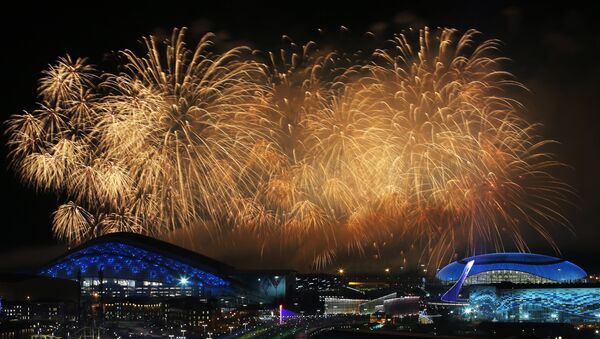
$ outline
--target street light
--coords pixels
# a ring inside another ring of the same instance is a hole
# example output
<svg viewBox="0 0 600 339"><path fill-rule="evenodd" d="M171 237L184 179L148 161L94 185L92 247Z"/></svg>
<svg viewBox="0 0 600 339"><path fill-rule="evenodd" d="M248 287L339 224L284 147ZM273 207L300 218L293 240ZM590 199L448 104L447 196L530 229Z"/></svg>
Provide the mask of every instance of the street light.
<svg viewBox="0 0 600 339"><path fill-rule="evenodd" d="M384 272L385 270L385 273L389 273L390 272L390 268L385 268Z"/></svg>
<svg viewBox="0 0 600 339"><path fill-rule="evenodd" d="M341 267L338 271L339 274L342 275L344 274L344 269L342 268Z"/></svg>

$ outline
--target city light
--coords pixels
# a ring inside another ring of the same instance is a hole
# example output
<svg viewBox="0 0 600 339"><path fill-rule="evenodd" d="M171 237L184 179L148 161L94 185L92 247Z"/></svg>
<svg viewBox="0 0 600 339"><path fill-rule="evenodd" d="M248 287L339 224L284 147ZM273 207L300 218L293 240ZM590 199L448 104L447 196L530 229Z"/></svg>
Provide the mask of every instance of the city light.
<svg viewBox="0 0 600 339"><path fill-rule="evenodd" d="M63 338L241 338L415 336L444 338L513 336L559 338L600 338L600 272L596 264L599 213L587 208L600 202L594 190L600 180L594 170L594 132L600 84L595 77L600 66L592 56L600 25L594 25L595 11L568 3L558 10L523 3L485 6L457 3L426 4L408 9L368 4L369 16L361 6L314 6L302 3L280 12L251 3L219 9L205 2L195 9L173 5L170 11L184 17L164 16L168 6L144 6L141 20L121 20L140 10L116 5L107 10L68 10L57 3L26 21L6 37L14 58L4 66L9 93L23 93L5 102L2 145L9 171L4 239L0 280L0 337ZM348 13L348 27L310 27L333 12ZM21 198L28 188L52 199ZM255 25L257 21L273 28L267 37ZM121 24L118 29L102 29L112 20ZM160 27L140 37L140 27ZM43 11L37 6L27 6L25 13ZM590 212L578 217L572 207ZM563 240L570 233L587 236ZM93 39L71 39L72 34ZM172 26L183 21L191 27Z"/></svg>

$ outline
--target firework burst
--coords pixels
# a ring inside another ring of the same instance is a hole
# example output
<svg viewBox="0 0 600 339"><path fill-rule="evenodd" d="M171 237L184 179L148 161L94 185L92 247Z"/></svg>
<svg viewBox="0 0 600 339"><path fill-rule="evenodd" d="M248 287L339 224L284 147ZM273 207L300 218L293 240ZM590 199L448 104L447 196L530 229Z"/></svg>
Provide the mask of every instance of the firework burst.
<svg viewBox="0 0 600 339"><path fill-rule="evenodd" d="M292 42L279 53L262 54L242 46L216 54L212 34L205 35L193 50L184 43L184 30L177 30L163 43L152 37L143 40L147 53L141 56L129 50L120 52L122 73L101 72L84 59L61 58L43 74L39 89L41 101L33 112L14 116L6 123L13 164L25 182L40 190L58 192L71 201L56 210L53 229L57 237L74 244L107 232L130 231L162 236L173 230L202 226L206 234L219 240L241 232L259 239L257 250L281 243L294 247L298 257L319 267L329 264L341 250L364 252L383 243L416 247L436 266L458 251L472 253L513 243L520 250L528 250L523 234L530 228L552 243L546 224L569 224L559 212L572 190L550 173L561 164L543 150L549 141L538 136L538 126L523 119L521 105L510 97L510 92L523 86L501 67L504 59L497 56L499 42L493 39L477 43L478 32L471 30L461 35L453 29L423 30L417 34L398 34L371 52L321 49L313 42L300 46Z"/></svg>

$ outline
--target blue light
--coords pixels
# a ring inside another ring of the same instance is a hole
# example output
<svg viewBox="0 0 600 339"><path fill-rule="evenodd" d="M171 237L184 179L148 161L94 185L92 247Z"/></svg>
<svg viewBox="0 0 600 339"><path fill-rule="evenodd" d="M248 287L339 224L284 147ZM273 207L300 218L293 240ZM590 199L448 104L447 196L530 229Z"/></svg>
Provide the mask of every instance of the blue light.
<svg viewBox="0 0 600 339"><path fill-rule="evenodd" d="M181 276L179 279L179 285L183 286L187 286L189 283L189 278L185 276Z"/></svg>
<svg viewBox="0 0 600 339"><path fill-rule="evenodd" d="M600 314L600 288L595 287L519 288L504 289L491 286L472 286L469 293L469 306L465 307L464 313L468 309L477 314L478 318L490 320L505 321L517 321L515 320L538 322L597 322ZM481 305L474 309L473 305Z"/></svg>
<svg viewBox="0 0 600 339"><path fill-rule="evenodd" d="M468 277L485 272L497 270L507 270L524 272L550 280L559 282L580 280L587 277L587 273L578 266L568 261L558 258L544 255L528 253L493 253L479 255L467 258L451 263L440 270L435 276L443 282L454 282L458 280L467 263L474 260L475 262L468 275Z"/></svg>
<svg viewBox="0 0 600 339"><path fill-rule="evenodd" d="M104 277L125 278L141 281L159 281L167 285L175 286L181 282L181 277L185 277L188 282L194 281L208 287L227 287L231 284L218 276L193 266L163 255L126 244L117 242L108 242L85 247L62 258L39 272L40 275L69 279L77 279L78 270L85 277L97 277L102 269Z"/></svg>

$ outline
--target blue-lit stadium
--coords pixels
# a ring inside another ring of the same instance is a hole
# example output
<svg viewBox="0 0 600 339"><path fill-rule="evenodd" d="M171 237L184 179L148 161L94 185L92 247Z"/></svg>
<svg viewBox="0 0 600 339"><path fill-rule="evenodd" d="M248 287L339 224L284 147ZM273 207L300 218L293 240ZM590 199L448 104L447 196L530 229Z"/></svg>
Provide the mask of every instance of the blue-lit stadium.
<svg viewBox="0 0 600 339"><path fill-rule="evenodd" d="M571 262L551 256L525 253L494 253L470 257L451 263L440 270L436 276L443 284L455 284L440 297L443 302L460 307L454 315L465 320L512 322L544 322L579 323L600 322L600 286L586 283L587 275L585 271Z"/></svg>
<svg viewBox="0 0 600 339"><path fill-rule="evenodd" d="M139 297L202 297L209 296L223 298L244 298L244 302L254 303L272 302L284 298L288 288L290 271L242 271L202 255L159 240L140 235L128 233L113 233L92 240L66 253L38 271L38 275L79 281L83 295L92 295L101 291L104 297L124 298Z"/></svg>
<svg viewBox="0 0 600 339"><path fill-rule="evenodd" d="M521 283L543 283L572 282L579 281L586 278L587 273L577 265L563 259L545 255L526 253L491 253L470 257L451 263L440 270L436 276L439 280L445 283L453 283L457 281L463 272L467 263L474 260L473 265L466 278L464 285L477 284L485 284L506 282Z"/></svg>

